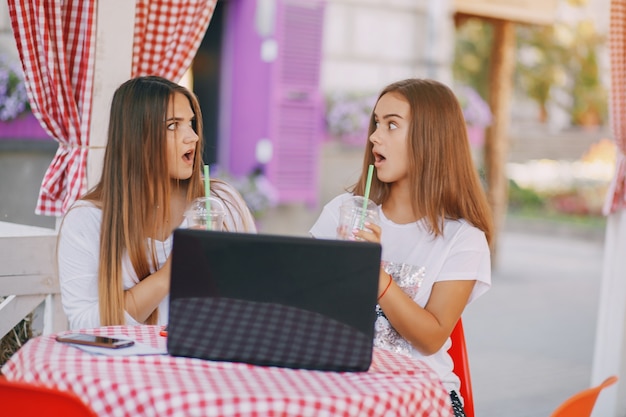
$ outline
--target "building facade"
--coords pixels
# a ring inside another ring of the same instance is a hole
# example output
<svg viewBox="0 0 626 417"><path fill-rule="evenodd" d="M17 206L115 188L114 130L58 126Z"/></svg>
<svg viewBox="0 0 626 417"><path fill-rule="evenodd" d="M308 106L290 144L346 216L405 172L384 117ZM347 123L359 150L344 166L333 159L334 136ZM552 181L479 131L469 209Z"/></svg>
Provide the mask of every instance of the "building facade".
<svg viewBox="0 0 626 417"><path fill-rule="evenodd" d="M277 189L280 203L305 203L312 206L317 205L320 147L327 138L325 120L325 99L331 93L375 94L387 83L406 77L428 77L450 82L454 32L450 0L219 0L207 33L193 64L193 87L200 99L205 120L207 145L204 161L240 176L261 169ZM0 173L1 179L32 176L28 189L20 188L20 198L0 200L0 215L4 220L45 226L54 224L53 220L34 215L33 210L41 178L54 153L55 141L43 144L25 136L0 140L0 158L16 161L16 151L22 159L19 173ZM17 57L7 6L0 2L0 53ZM0 185L3 192L15 194L17 189ZM0 170L13 166L9 162L0 164Z"/></svg>

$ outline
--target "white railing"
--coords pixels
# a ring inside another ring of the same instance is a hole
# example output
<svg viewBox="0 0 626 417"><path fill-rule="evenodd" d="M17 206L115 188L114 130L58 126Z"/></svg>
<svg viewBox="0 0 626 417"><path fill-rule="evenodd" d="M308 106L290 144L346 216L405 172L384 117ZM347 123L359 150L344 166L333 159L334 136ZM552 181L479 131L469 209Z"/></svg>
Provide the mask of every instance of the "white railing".
<svg viewBox="0 0 626 417"><path fill-rule="evenodd" d="M3 300L0 304L0 338L4 337L15 326L41 305L43 305L43 335L64 330L68 328L67 320L62 310L58 280L56 273L55 259L57 233L50 229L4 222L0 222L0 296Z"/></svg>

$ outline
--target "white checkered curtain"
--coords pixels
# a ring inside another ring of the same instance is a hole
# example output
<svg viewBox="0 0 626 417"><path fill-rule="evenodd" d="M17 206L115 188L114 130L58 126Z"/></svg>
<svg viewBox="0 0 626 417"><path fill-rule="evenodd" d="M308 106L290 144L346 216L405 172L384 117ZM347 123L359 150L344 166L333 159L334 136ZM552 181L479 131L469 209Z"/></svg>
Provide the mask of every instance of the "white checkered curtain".
<svg viewBox="0 0 626 417"><path fill-rule="evenodd" d="M11 23L25 76L26 87L32 111L49 135L59 142L59 147L43 179L35 212L42 215L61 216L84 190L86 170L93 74L95 42L95 2L82 0L8 0Z"/></svg>

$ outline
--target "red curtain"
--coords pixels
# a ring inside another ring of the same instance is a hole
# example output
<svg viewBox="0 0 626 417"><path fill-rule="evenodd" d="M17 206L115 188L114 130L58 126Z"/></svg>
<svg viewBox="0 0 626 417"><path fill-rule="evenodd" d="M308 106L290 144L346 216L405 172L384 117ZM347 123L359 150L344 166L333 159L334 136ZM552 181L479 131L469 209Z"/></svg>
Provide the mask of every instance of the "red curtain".
<svg viewBox="0 0 626 417"><path fill-rule="evenodd" d="M44 177L35 213L56 216L61 215L84 191L85 181L94 61L96 3L82 0L8 0L11 22L25 76L27 91L32 111L46 131L59 142L59 147Z"/></svg>
<svg viewBox="0 0 626 417"><path fill-rule="evenodd" d="M47 132L59 142L59 148L43 179L36 210L37 214L61 216L86 189L86 170L90 123L96 39L95 30L97 0L8 0L11 22L25 76L27 91L33 112ZM191 63L209 24L217 0L138 0L136 6L132 69L131 76L148 75L159 75L178 82Z"/></svg>
<svg viewBox="0 0 626 417"><path fill-rule="evenodd" d="M626 83L626 0L611 0L610 13L609 47L610 55L611 79L611 98L610 102L611 108L611 125L617 150L616 173L610 185L604 207L604 213L609 214L626 207Z"/></svg>

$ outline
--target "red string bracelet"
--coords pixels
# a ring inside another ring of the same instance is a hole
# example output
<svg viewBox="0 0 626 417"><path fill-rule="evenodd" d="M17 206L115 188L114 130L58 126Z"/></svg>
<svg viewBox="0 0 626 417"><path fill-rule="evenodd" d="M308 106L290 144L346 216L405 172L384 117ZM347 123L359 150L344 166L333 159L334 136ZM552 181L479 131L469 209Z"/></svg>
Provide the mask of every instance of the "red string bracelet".
<svg viewBox="0 0 626 417"><path fill-rule="evenodd" d="M392 277L389 273L389 281L386 287L380 295L379 297L378 295L377 301L381 301L380 300L385 294L389 288L391 284L392 280Z"/></svg>

